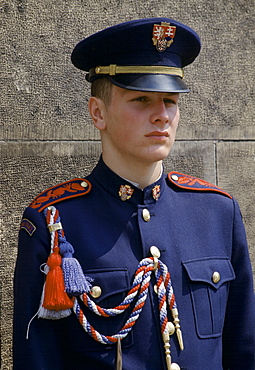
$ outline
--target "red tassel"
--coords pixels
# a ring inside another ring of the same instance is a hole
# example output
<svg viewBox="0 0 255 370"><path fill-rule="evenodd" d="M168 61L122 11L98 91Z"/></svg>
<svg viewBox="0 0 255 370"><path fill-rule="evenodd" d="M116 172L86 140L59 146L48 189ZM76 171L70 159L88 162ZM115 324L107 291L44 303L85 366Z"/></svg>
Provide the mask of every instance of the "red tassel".
<svg viewBox="0 0 255 370"><path fill-rule="evenodd" d="M55 247L53 251L49 257L47 263L50 269L46 277L45 287L44 300L42 306L49 310L64 310L73 307L73 301L69 297L65 291L65 287L63 274L61 266L62 259L59 253L59 247Z"/></svg>

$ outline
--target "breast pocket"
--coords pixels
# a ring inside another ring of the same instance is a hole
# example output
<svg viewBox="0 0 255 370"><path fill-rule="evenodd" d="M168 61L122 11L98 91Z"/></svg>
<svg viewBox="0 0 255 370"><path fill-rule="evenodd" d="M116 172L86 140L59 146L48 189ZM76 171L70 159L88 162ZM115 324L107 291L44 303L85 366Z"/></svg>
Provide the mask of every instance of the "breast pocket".
<svg viewBox="0 0 255 370"><path fill-rule="evenodd" d="M88 295L95 304L103 308L113 308L121 303L127 294L130 288L130 279L128 271L126 268L109 268L105 269L100 269L86 270L85 275L93 279L91 291ZM122 328L132 311L132 306L119 315L115 316L105 317L99 316L85 306L79 298L79 303L82 311L90 325L100 333L106 336L111 336L117 334ZM75 339L72 344L77 352L77 350L85 352L96 351L101 351L107 348L107 350L111 349L111 345L105 345L98 342L93 339L86 333L84 340L79 340L79 344ZM122 348L130 347L133 343L132 329L127 336L122 342ZM114 344L112 349L115 349Z"/></svg>
<svg viewBox="0 0 255 370"><path fill-rule="evenodd" d="M127 292L130 288L130 280L127 268L109 268L107 269L99 269L87 270L85 274L93 280L91 289L92 295L91 297L95 303L103 307L108 308L113 307L119 304L125 296ZM93 290L95 293L97 290L98 287L98 294L93 294Z"/></svg>
<svg viewBox="0 0 255 370"><path fill-rule="evenodd" d="M235 274L232 265L228 258L215 257L196 260L183 261L183 265L188 275L194 315L196 325L197 333L200 338L209 338L221 336L223 327L229 287L229 282L235 279Z"/></svg>

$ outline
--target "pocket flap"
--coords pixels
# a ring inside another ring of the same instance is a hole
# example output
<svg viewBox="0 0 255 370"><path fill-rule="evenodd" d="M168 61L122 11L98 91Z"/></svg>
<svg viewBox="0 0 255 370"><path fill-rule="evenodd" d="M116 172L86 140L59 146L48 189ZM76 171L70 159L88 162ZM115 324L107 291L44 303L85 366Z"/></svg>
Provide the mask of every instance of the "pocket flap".
<svg viewBox="0 0 255 370"><path fill-rule="evenodd" d="M232 265L228 257L208 257L210 258L198 259L194 260L184 261L182 263L186 270L191 281L196 282L204 282L209 284L216 289L217 289L224 283L235 279L235 273L233 269Z"/></svg>
<svg viewBox="0 0 255 370"><path fill-rule="evenodd" d="M109 268L107 269L100 269L86 270L85 275L93 279L92 283L92 287L95 286L99 286L101 290L101 293L99 297L93 299L97 304L110 296L111 296L128 291L130 288L130 283L128 271L126 268Z"/></svg>

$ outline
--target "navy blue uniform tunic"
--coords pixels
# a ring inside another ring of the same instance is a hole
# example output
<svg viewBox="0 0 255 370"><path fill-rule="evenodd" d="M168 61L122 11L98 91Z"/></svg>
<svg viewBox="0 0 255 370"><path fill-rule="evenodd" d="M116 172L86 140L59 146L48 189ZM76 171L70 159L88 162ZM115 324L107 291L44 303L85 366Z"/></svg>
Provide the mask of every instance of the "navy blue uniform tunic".
<svg viewBox="0 0 255 370"><path fill-rule="evenodd" d="M243 223L237 202L224 194L206 189L197 190L175 186L165 174L155 183L141 190L115 174L101 161L87 178L93 186L87 195L61 200L54 205L59 211L67 240L73 245L76 257L79 261L85 274L93 278L93 284L101 287L102 295L94 301L102 307L114 307L122 301L130 288L139 262L150 255L150 247L155 246L161 251L160 260L168 266L177 303L185 350L180 350L175 333L171 338L171 351L172 361L178 363L181 369L194 370L254 370L255 309L251 267ZM15 278L14 357L14 369L53 370L106 370L114 369L116 345L104 345L97 342L86 333L74 314L61 320L33 319L27 340L26 333L29 321L38 310L45 276L40 270L40 266L47 261L50 250L50 237L43 212L28 206L23 216L34 228L31 233L28 227L21 227ZM160 329L157 297L153 287L155 283L152 277L147 299L141 315L131 331L122 342L123 370L166 370L164 349ZM100 332L106 335L116 334L126 321L130 311L113 318L101 318L82 307L90 323ZM122 201L119 195L120 185L130 185L134 192L129 199ZM152 190L156 185L160 185L160 195L158 200L153 199ZM150 221L145 221L143 217L143 209L150 211ZM219 273L220 280L213 283L212 276L215 271Z"/></svg>

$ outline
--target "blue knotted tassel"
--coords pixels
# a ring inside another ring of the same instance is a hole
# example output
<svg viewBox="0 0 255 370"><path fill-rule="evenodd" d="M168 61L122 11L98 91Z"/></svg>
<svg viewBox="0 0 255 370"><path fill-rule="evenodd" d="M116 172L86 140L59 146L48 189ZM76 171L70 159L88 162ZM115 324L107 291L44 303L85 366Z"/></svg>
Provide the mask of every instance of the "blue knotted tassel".
<svg viewBox="0 0 255 370"><path fill-rule="evenodd" d="M62 257L62 267L64 278L66 291L69 295L73 296L77 296L86 293L90 292L91 288L91 283L93 279L89 277L85 277L82 269L77 259L73 257L74 249L72 245L67 241L65 235L64 237L59 229L59 241L60 253Z"/></svg>

